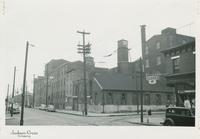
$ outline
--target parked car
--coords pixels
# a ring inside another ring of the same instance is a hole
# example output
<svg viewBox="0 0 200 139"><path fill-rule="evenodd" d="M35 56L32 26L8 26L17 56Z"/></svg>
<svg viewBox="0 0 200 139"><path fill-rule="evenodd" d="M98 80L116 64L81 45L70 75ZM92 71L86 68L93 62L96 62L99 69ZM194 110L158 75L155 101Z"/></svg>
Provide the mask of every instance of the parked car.
<svg viewBox="0 0 200 139"><path fill-rule="evenodd" d="M46 111L47 109L46 105L44 104L40 104L42 105L38 108L41 110L42 110Z"/></svg>
<svg viewBox="0 0 200 139"><path fill-rule="evenodd" d="M13 110L12 112L12 108L11 105L9 109L11 114L11 112L14 114L19 114L20 112L20 106L17 104L13 104Z"/></svg>
<svg viewBox="0 0 200 139"><path fill-rule="evenodd" d="M193 109L182 107L170 107L172 108L167 108L166 111L165 119L163 125L166 126L194 126L195 124L195 111L194 107Z"/></svg>
<svg viewBox="0 0 200 139"><path fill-rule="evenodd" d="M55 108L54 105L48 105L47 110L47 111L51 112L55 112Z"/></svg>

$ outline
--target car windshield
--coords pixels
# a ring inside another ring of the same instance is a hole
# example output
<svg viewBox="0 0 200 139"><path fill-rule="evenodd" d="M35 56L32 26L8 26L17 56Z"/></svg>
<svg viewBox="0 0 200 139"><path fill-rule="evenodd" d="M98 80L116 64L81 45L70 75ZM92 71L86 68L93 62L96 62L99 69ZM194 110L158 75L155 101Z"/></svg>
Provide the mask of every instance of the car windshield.
<svg viewBox="0 0 200 139"><path fill-rule="evenodd" d="M54 108L54 106L53 105L49 105L49 108Z"/></svg>

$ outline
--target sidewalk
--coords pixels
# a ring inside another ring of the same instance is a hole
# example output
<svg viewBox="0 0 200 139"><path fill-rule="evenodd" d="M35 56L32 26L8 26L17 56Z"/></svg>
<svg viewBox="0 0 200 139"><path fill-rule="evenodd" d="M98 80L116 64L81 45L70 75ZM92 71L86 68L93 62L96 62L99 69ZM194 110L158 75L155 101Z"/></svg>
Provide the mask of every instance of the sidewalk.
<svg viewBox="0 0 200 139"><path fill-rule="evenodd" d="M126 122L133 124L143 125L148 126L163 126L159 123L162 122L164 120L164 116L165 112L163 111L160 111L156 112L152 112L152 116L149 116L149 123L147 120L147 113L145 112L143 112L144 116L143 114L143 123L141 123L140 114L137 114L137 112L133 112L119 113L94 113L88 112L87 118L88 117L104 117L121 116L132 116L134 117L130 119ZM62 110L56 110L56 112L66 114L74 115L79 116L83 116L82 113L83 112L78 111Z"/></svg>
<svg viewBox="0 0 200 139"><path fill-rule="evenodd" d="M153 116L149 117L149 121L147 121L147 117L145 114L143 118L143 123L141 123L141 121L140 116L136 118L134 118L127 122L134 124L142 125L151 126L161 126L163 125L159 122L163 122L164 120L164 118L162 117L155 117Z"/></svg>
<svg viewBox="0 0 200 139"><path fill-rule="evenodd" d="M127 116L136 115L140 115L136 113L138 112L126 112L122 113L124 112L120 113L96 113L88 112L88 115L86 116L91 117L102 117L117 116ZM75 115L80 116L84 116L81 111L64 110L56 110L56 112L61 113ZM153 115L158 114L163 114L166 112L162 111L157 111L159 112L152 112ZM146 113L147 112L143 112L144 116Z"/></svg>

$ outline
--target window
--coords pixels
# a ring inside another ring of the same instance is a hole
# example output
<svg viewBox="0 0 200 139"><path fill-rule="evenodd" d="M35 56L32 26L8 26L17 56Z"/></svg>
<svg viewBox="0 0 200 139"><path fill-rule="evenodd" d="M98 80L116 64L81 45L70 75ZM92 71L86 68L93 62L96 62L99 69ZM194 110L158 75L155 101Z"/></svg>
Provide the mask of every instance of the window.
<svg viewBox="0 0 200 139"><path fill-rule="evenodd" d="M156 105L161 105L161 95L160 94L156 94Z"/></svg>
<svg viewBox="0 0 200 139"><path fill-rule="evenodd" d="M126 105L126 97L124 93L123 93L121 97L121 103L122 105Z"/></svg>
<svg viewBox="0 0 200 139"><path fill-rule="evenodd" d="M132 99L132 103L133 105L137 105L138 101L137 96L137 94L133 94Z"/></svg>
<svg viewBox="0 0 200 139"><path fill-rule="evenodd" d="M172 97L171 99L171 95L167 95L167 101L171 103Z"/></svg>
<svg viewBox="0 0 200 139"><path fill-rule="evenodd" d="M113 104L113 97L112 93L109 93L108 96L108 100L107 104Z"/></svg>
<svg viewBox="0 0 200 139"><path fill-rule="evenodd" d="M161 63L161 58L162 57L158 56L156 62L157 60L157 65L160 65Z"/></svg>
<svg viewBox="0 0 200 139"><path fill-rule="evenodd" d="M169 43L170 47L173 46L173 36L171 34L169 37Z"/></svg>
<svg viewBox="0 0 200 139"><path fill-rule="evenodd" d="M180 64L180 58L175 58L177 59L172 59L173 67L173 73L179 73L180 69L179 65L180 67L179 62Z"/></svg>
<svg viewBox="0 0 200 139"><path fill-rule="evenodd" d="M146 105L150 105L150 94L145 94L145 98L144 103Z"/></svg>
<svg viewBox="0 0 200 139"><path fill-rule="evenodd" d="M145 47L145 54L148 55L149 51L149 47Z"/></svg>
<svg viewBox="0 0 200 139"><path fill-rule="evenodd" d="M160 49L160 43L159 40L156 44L156 49Z"/></svg>
<svg viewBox="0 0 200 139"><path fill-rule="evenodd" d="M149 66L149 60L147 58L145 62L145 67L148 68Z"/></svg>

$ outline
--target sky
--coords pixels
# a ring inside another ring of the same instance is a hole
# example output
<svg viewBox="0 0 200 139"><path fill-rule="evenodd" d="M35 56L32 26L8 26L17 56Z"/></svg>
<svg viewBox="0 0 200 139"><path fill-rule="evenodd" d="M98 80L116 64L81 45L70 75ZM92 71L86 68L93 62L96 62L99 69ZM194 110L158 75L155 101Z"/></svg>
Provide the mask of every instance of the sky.
<svg viewBox="0 0 200 139"><path fill-rule="evenodd" d="M26 42L27 40L36 47L29 47L27 77L28 90L32 92L33 74L36 74L36 76L43 75L44 71L44 65L52 59L64 59L70 61L82 60L81 55L77 53L77 44L82 42L82 36L75 32L85 30L86 32L90 32L92 34L86 36L86 42L90 42L92 45L91 56L93 56L98 67L103 67L110 68L116 66L117 56L113 51L117 49L117 40L124 39L128 40L128 47L131 48L129 58L130 56L130 61L134 61L141 56L141 42L140 25L145 24L146 26L146 35L148 39L156 34L160 34L161 30L170 27L176 28L178 33L193 36L195 36L195 26L196 20L195 16L197 12L196 0L167 0L163 1L159 0L80 0L19 0L15 1L11 0L7 0L5 4L5 14L0 14L0 25L0 77L2 77L0 84L0 91L6 94L7 86L10 83L10 95L12 89L14 65L17 67L15 88L20 90L23 82L23 78ZM110 57L105 58L104 56L112 53L114 54Z"/></svg>

